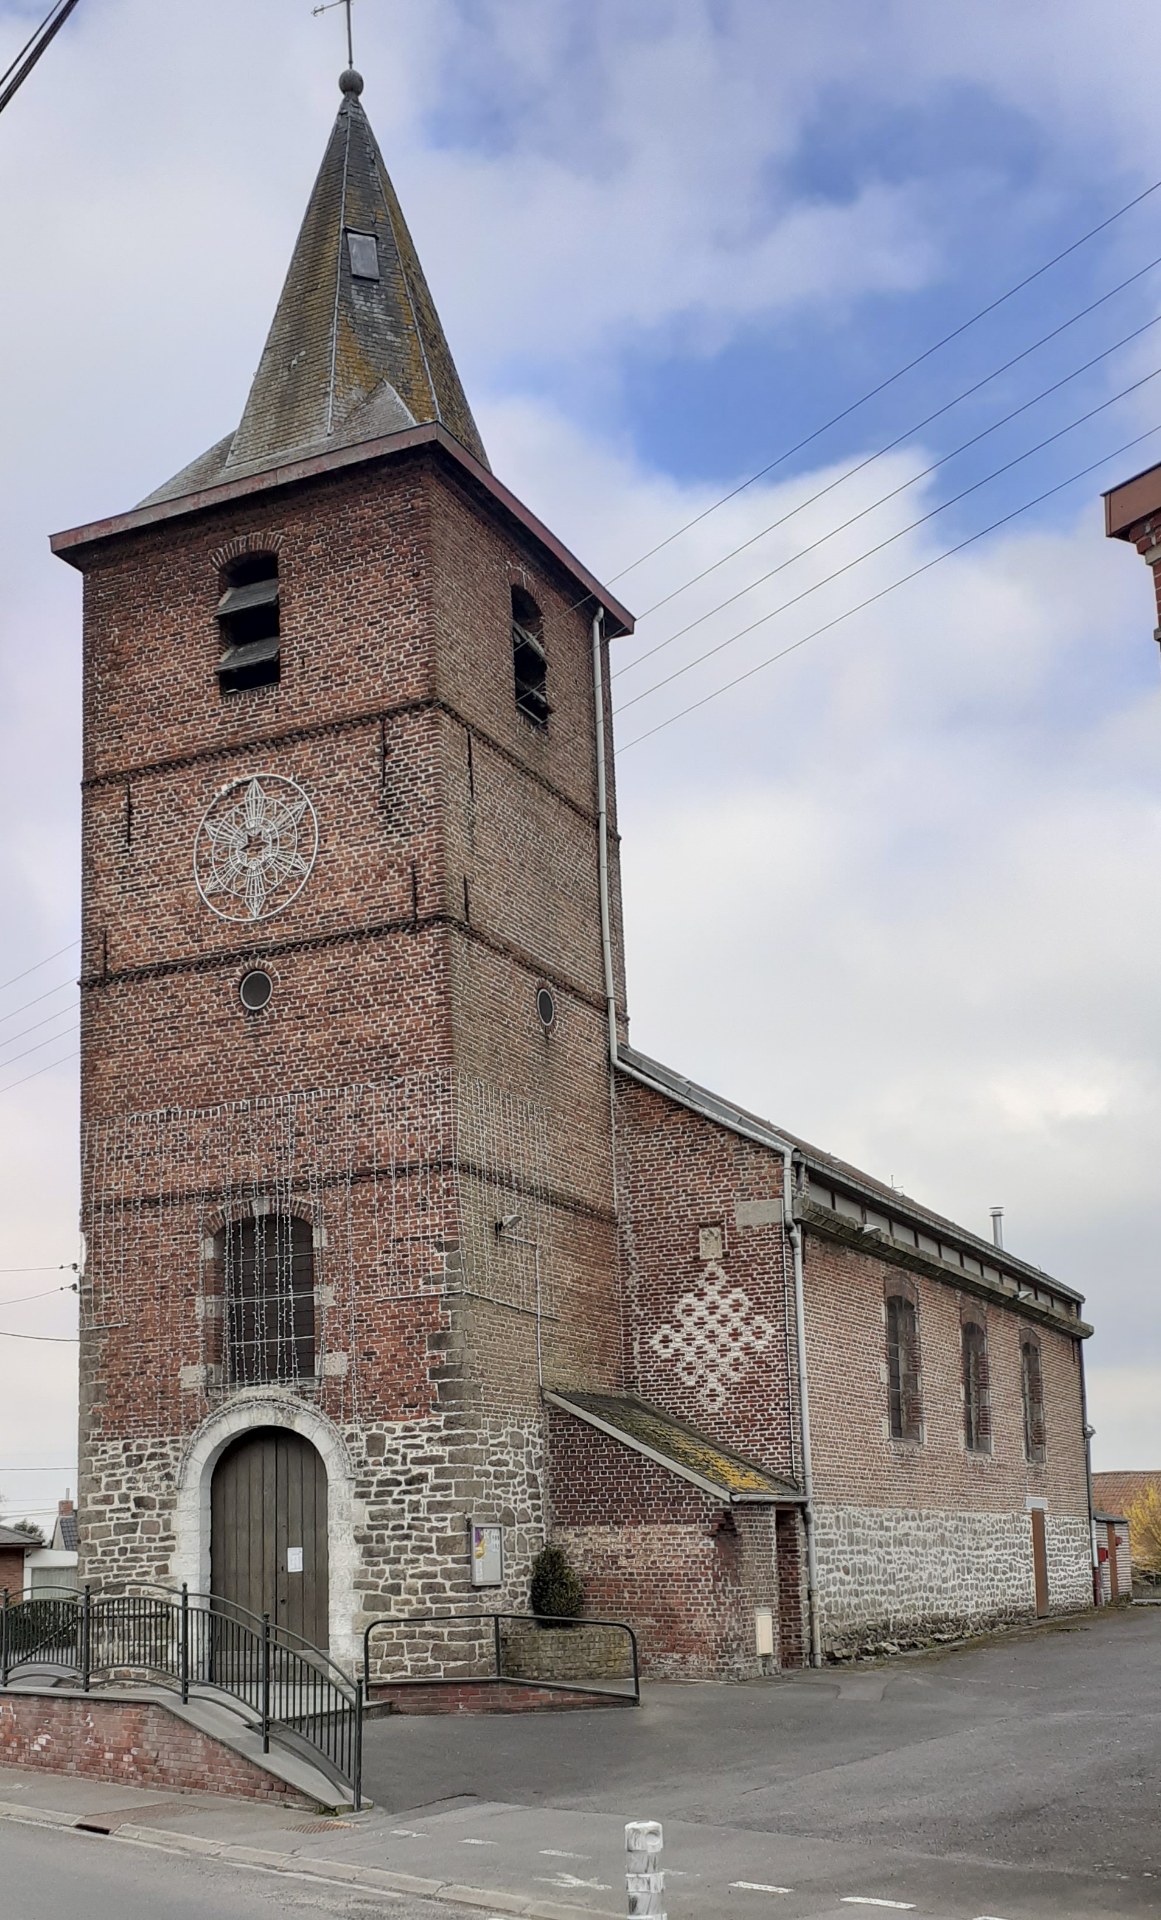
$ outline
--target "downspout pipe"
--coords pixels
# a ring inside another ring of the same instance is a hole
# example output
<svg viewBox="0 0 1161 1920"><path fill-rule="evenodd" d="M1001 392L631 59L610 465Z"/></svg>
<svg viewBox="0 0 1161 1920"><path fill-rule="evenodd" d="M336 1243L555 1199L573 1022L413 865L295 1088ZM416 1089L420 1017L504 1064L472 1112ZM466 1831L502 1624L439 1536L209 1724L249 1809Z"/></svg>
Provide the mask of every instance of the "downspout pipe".
<svg viewBox="0 0 1161 1920"><path fill-rule="evenodd" d="M598 863L601 937L610 1065L613 1070L619 1066L616 1007L616 989L612 949L608 855L608 811L605 702L603 661L603 633L604 609L599 607L592 620L591 633L592 641L598 831Z"/></svg>
<svg viewBox="0 0 1161 1920"><path fill-rule="evenodd" d="M1095 1431L1089 1423L1087 1401L1084 1341L1078 1341L1078 1358L1080 1382L1080 1407L1085 1459L1089 1531L1090 1567L1094 1605L1100 1606L1101 1598L1099 1584L1099 1561L1096 1543L1092 1478L1091 1440Z"/></svg>
<svg viewBox="0 0 1161 1920"><path fill-rule="evenodd" d="M797 1348L797 1379L803 1476L810 1662L814 1668L822 1665L814 1520L808 1373L805 1328L803 1234L793 1210L794 1148L790 1142L755 1134L749 1135L762 1146L780 1151L783 1159L783 1223L792 1247ZM656 1092L666 1095L668 1090L620 1058L617 1028L616 987L612 948L608 854L608 808L605 697L603 661L603 608L598 607L591 625L596 768L600 922L610 1069L622 1072ZM719 1124L715 1115L701 1108L705 1117Z"/></svg>
<svg viewBox="0 0 1161 1920"><path fill-rule="evenodd" d="M803 1230L794 1213L795 1158L793 1149L787 1146L783 1154L783 1223L792 1247L797 1348L797 1365L803 1470L804 1516L807 1569L807 1593L811 1667L822 1666L813 1494L812 1455L808 1375L805 1323Z"/></svg>

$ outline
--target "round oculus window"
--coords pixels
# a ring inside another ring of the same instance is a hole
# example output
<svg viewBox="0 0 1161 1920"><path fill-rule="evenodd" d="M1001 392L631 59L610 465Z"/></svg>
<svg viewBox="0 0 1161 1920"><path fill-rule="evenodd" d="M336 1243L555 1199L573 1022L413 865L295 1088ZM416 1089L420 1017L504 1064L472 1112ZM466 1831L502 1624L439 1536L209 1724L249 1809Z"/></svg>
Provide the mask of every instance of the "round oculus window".
<svg viewBox="0 0 1161 1920"><path fill-rule="evenodd" d="M554 997L550 990L543 986L538 989L536 1000L536 1007L539 1020L546 1031L550 1030L555 1024L556 1018L556 1009Z"/></svg>
<svg viewBox="0 0 1161 1920"><path fill-rule="evenodd" d="M273 992L273 982L268 974L260 970L254 970L246 974L240 983L239 992L243 1007L250 1012L262 1011L269 1003Z"/></svg>

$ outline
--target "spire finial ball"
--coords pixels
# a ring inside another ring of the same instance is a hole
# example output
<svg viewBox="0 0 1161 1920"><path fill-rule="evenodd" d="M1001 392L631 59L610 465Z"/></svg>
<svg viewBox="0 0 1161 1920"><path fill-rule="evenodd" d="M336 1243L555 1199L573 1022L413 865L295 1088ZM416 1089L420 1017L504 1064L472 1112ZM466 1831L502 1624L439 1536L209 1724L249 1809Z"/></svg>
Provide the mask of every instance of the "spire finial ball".
<svg viewBox="0 0 1161 1920"><path fill-rule="evenodd" d="M341 91L345 94L352 94L357 97L363 92L364 86L363 76L352 67L344 71L340 77L339 83Z"/></svg>

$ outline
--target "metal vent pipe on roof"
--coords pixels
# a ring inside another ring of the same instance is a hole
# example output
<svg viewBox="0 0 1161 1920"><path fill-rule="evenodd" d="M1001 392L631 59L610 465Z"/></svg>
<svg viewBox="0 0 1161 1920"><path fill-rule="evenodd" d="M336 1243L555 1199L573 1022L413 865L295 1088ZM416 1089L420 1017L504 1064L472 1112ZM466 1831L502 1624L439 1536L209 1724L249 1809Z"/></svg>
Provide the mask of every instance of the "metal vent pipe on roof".
<svg viewBox="0 0 1161 1920"><path fill-rule="evenodd" d="M1003 1214L1004 1210L1002 1206L994 1206L989 1210L992 1223L992 1231L994 1244L999 1249L1003 1249Z"/></svg>

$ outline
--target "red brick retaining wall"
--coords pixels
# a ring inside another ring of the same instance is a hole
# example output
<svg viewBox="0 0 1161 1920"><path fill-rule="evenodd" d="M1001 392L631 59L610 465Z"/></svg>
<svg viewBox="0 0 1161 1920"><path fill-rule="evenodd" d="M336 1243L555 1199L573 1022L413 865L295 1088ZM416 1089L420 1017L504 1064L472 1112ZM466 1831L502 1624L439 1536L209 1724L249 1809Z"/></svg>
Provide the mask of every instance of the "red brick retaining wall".
<svg viewBox="0 0 1161 1920"><path fill-rule="evenodd" d="M376 1686L372 1690L371 1707L399 1714L478 1713L505 1713L631 1705L629 1696L576 1692L544 1686L527 1686L485 1680L454 1682L414 1682Z"/></svg>
<svg viewBox="0 0 1161 1920"><path fill-rule="evenodd" d="M160 1703L77 1696L20 1693L0 1696L0 1763L98 1779L126 1786L208 1792L299 1807L313 1804L251 1762L180 1719Z"/></svg>

